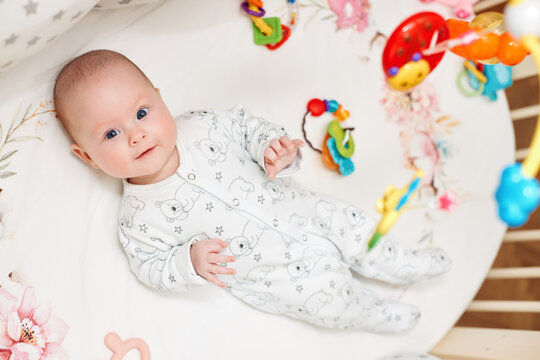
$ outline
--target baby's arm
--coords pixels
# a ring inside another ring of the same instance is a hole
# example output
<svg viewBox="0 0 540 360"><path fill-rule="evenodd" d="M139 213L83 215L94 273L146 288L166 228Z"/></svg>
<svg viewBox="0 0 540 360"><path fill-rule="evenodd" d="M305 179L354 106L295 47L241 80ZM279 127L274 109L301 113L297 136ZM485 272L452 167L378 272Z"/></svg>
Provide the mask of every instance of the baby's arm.
<svg viewBox="0 0 540 360"><path fill-rule="evenodd" d="M286 176L291 174L299 170L302 154L299 148L304 145L301 140L290 140L288 135L284 128L275 124L269 122L262 118L250 115L247 110L240 106L238 106L228 111L218 111L219 121L224 131L236 142L242 145L256 162L266 171L270 178Z"/></svg>
<svg viewBox="0 0 540 360"><path fill-rule="evenodd" d="M207 239L205 235L197 235L192 237L188 242L174 246L165 243L159 238L146 237L135 232L132 233L127 229L120 227L120 238L127 255L130 265L132 271L140 281L153 288L162 290L179 291L189 290L193 286L206 284L206 280L197 274L191 261L190 249L198 240Z"/></svg>

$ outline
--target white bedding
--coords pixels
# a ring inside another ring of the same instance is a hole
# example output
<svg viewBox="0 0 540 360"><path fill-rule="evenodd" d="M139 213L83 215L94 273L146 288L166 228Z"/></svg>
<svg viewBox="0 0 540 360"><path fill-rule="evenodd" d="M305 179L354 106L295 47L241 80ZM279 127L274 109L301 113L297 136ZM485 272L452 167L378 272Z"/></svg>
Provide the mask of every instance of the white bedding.
<svg viewBox="0 0 540 360"><path fill-rule="evenodd" d="M456 212L428 221L423 206L406 212L391 232L412 248L428 246L428 241L418 242L425 233L434 235L429 245L442 246L453 259L453 269L441 278L406 288L384 286L373 281L368 284L379 292L417 305L423 314L419 325L409 333L396 335L375 335L359 331L330 331L287 318L262 313L249 307L215 287L208 286L185 293L162 293L143 287L130 272L126 258L115 234L121 182L107 177L82 164L69 151L70 142L51 113L40 115L19 130L21 135L43 138L8 143L0 155L16 149L6 170L17 174L0 179L1 201L13 217L6 232L19 246L15 275L23 284L36 286L39 298L52 300L53 311L71 327L62 345L72 359L107 359L112 355L102 342L107 332L116 331L122 338L139 337L147 341L154 359L256 358L261 359L372 359L398 351L428 351L454 324L476 292L496 256L505 228L497 219L493 195L501 168L513 160L513 135L505 97L501 94L497 102L489 102L484 98L466 98L456 89L455 82L462 61L449 53L426 81L434 87L441 113L461 121L450 138L456 154L443 165L461 199ZM335 99L350 111L357 149L354 158L357 172L346 178L324 169L318 154L306 148L303 171L295 178L316 190L355 203L375 216L374 204L388 185L404 186L413 173L404 167L399 125L387 121L380 100L384 95L380 56L384 42L376 41L370 50L369 42L377 30L386 35L407 16L422 9L435 9L447 18L451 12L436 5L427 6L416 0L373 0L370 27L362 33L351 30L337 30L330 11L321 11L310 20L314 5L300 8L301 22L287 43L274 53L253 44L250 20L239 11L239 1L192 1L173 1L102 12L93 11L50 46L0 76L1 125L5 132L20 106L19 118L29 104L39 107L40 101L50 100L54 77L63 63L77 54L96 48L109 48L123 53L136 62L160 90L173 115L205 107L229 107L241 103L253 112L285 127L293 137L301 137L301 121L307 101L313 97ZM307 128L311 140L321 139L329 117L310 118ZM264 4L270 14L280 14L286 1L268 0ZM303 0L304 4L322 3L316 0ZM52 109L51 103L41 109Z"/></svg>

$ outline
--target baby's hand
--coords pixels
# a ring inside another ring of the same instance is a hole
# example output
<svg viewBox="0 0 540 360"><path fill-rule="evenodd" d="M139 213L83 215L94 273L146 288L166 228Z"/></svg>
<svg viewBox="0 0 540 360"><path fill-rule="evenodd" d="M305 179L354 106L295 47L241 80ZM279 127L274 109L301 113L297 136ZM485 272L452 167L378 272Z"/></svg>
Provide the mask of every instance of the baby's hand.
<svg viewBox="0 0 540 360"><path fill-rule="evenodd" d="M267 173L272 180L279 171L285 168L289 165L296 159L298 147L304 147L304 141L297 139L290 140L287 136L283 136L279 139L273 139L270 143L269 147L264 151L264 161Z"/></svg>
<svg viewBox="0 0 540 360"><path fill-rule="evenodd" d="M235 262L235 257L220 254L220 251L228 246L226 242L220 239L213 238L211 239L202 240L193 244L190 250L190 255L193 266L197 274L220 287L225 288L226 284L217 278L215 274L223 274L232 275L236 274L236 270L218 265L220 263Z"/></svg>

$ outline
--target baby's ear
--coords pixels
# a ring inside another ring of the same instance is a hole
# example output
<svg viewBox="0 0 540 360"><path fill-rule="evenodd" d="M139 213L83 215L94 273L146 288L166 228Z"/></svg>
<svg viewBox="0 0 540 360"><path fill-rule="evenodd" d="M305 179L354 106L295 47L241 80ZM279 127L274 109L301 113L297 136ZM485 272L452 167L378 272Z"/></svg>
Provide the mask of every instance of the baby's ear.
<svg viewBox="0 0 540 360"><path fill-rule="evenodd" d="M87 164L97 169L99 169L99 168L86 151L85 151L77 144L72 144L71 148L74 154Z"/></svg>

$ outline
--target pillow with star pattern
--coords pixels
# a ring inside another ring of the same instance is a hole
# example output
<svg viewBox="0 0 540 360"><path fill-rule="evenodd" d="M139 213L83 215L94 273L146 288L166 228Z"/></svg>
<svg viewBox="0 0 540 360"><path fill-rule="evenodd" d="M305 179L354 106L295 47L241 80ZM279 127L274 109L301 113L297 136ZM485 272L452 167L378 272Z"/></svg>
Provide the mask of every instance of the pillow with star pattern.
<svg viewBox="0 0 540 360"><path fill-rule="evenodd" d="M106 10L115 9L121 7L135 5L139 5L151 3L156 2L162 0L100 0L96 6L95 7L96 9L101 10Z"/></svg>
<svg viewBox="0 0 540 360"><path fill-rule="evenodd" d="M35 54L55 41L58 37L81 19L97 4L98 0L0 0L0 73L14 66L22 60Z"/></svg>

